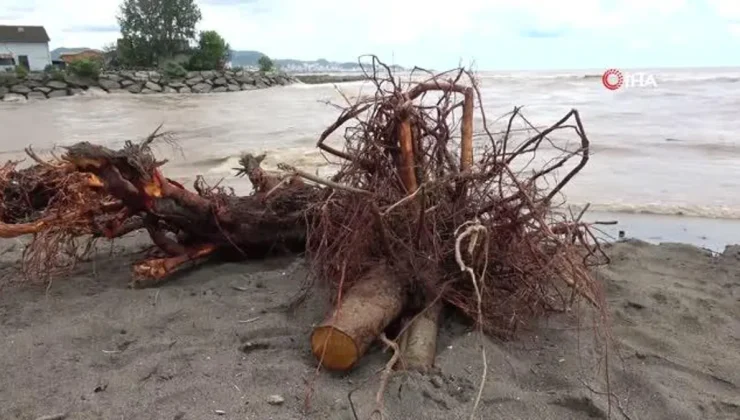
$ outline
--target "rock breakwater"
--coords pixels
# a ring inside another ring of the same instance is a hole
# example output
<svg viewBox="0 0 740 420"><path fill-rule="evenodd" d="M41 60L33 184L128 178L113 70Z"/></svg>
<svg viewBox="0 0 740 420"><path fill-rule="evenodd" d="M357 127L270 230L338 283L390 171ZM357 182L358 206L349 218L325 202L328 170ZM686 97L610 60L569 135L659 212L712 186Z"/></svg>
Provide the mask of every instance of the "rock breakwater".
<svg viewBox="0 0 740 420"><path fill-rule="evenodd" d="M96 78L85 77L57 72L53 73L40 72L19 76L14 73L0 74L0 100L11 102L61 97L79 94L85 91L116 93L146 94L161 93L192 93L196 94L243 91L286 85L297 82L293 76L280 73L267 73L243 71L205 71L189 72L181 77L173 77L158 71L126 71L103 72Z"/></svg>

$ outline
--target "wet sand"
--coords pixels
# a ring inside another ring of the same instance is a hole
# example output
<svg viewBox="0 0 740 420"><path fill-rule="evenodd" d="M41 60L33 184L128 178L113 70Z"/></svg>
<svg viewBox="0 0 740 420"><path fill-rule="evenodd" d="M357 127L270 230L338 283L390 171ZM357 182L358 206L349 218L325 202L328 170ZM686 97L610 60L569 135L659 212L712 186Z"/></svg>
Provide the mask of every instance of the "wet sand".
<svg viewBox="0 0 740 420"><path fill-rule="evenodd" d="M55 281L49 289L27 285L7 286L0 291L0 419L36 419L44 415L67 414L67 419L354 419L348 391L359 419L366 419L373 407L379 374L388 356L374 347L355 370L348 374L316 373L316 363L310 352L308 339L312 324L320 321L326 312L325 295L318 289L292 313L284 309L306 274L301 259L283 258L251 263L225 263L197 268L156 289L128 290L129 266L147 239L135 236L101 247L94 261L81 264L71 277ZM610 354L611 419L740 419L740 247L729 248L719 255L686 244L655 245L630 240L607 247L613 263L597 273L606 285L614 339ZM578 329L573 314L562 314L543 322L513 342L485 339L489 370L477 419L606 419L608 410L602 355L594 350L591 324L585 311ZM470 326L452 316L446 318L440 334L436 372L427 375L398 373L391 379L386 396L387 419L468 419L483 369L477 339ZM0 241L0 272L5 280L17 278L17 261L23 244L15 240ZM307 394L312 387L310 411L302 413ZM273 406L268 398L279 394L285 402Z"/></svg>

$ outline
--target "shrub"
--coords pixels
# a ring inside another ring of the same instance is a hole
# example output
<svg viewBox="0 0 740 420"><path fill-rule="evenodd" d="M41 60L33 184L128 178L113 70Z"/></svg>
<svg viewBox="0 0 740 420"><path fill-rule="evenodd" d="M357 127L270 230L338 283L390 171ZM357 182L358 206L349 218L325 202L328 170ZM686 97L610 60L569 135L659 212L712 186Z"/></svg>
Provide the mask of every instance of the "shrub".
<svg viewBox="0 0 740 420"><path fill-rule="evenodd" d="M44 72L48 75L50 79L62 81L64 78L64 74L57 66L51 65L47 65L44 70Z"/></svg>
<svg viewBox="0 0 740 420"><path fill-rule="evenodd" d="M83 77L94 78L98 78L101 69L101 65L99 61L96 60L84 59L85 58L77 60L70 62L67 67L69 72L77 76Z"/></svg>
<svg viewBox="0 0 740 420"><path fill-rule="evenodd" d="M170 78L183 78L187 75L187 71L181 64L174 62L168 62L165 66L164 71L165 75Z"/></svg>
<svg viewBox="0 0 740 420"><path fill-rule="evenodd" d="M15 71L18 78L24 79L27 77L29 70L23 66L22 65L18 65L15 67Z"/></svg>
<svg viewBox="0 0 740 420"><path fill-rule="evenodd" d="M272 60L267 56L262 55L258 61L259 68L261 72L269 72L273 70L274 68L274 64Z"/></svg>

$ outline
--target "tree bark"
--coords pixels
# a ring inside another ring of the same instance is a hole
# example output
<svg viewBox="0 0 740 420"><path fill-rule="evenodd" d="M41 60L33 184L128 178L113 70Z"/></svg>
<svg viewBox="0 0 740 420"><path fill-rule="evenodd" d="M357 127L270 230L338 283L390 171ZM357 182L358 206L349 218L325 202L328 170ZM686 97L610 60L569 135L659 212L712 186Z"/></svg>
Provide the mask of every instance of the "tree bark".
<svg viewBox="0 0 740 420"><path fill-rule="evenodd" d="M365 353L371 344L400 313L404 305L404 293L400 282L385 264L380 264L369 271L349 290L340 302L334 314L313 330L311 338L311 346L314 355L326 369L344 371L352 368Z"/></svg>
<svg viewBox="0 0 740 420"><path fill-rule="evenodd" d="M433 367L436 356L438 329L439 318L443 307L441 303L437 302L427 309L410 324L402 336L400 348L402 352L402 356L400 362L400 368L425 372Z"/></svg>

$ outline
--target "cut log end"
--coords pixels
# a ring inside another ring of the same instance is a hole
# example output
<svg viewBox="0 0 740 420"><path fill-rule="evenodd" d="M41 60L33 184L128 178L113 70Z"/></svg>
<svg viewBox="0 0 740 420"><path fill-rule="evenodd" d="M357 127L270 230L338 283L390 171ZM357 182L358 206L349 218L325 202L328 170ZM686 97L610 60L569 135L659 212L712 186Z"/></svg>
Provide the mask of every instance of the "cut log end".
<svg viewBox="0 0 740 420"><path fill-rule="evenodd" d="M385 264L381 263L362 276L346 293L334 314L314 329L311 339L313 354L323 366L332 370L349 370L361 358L373 342L400 313L404 305L404 294L401 282Z"/></svg>
<svg viewBox="0 0 740 420"><path fill-rule="evenodd" d="M358 348L353 339L347 334L338 329L331 326L320 326L313 331L311 338L311 345L314 356L320 361L324 367L330 370L348 370L354 366L361 356Z"/></svg>

